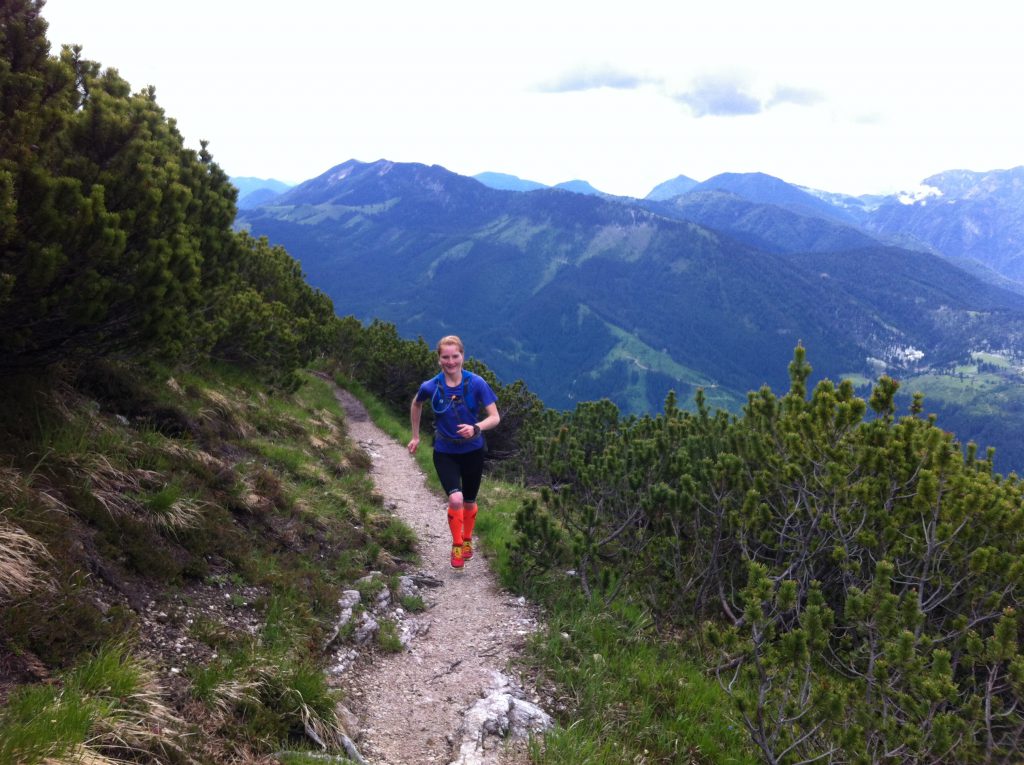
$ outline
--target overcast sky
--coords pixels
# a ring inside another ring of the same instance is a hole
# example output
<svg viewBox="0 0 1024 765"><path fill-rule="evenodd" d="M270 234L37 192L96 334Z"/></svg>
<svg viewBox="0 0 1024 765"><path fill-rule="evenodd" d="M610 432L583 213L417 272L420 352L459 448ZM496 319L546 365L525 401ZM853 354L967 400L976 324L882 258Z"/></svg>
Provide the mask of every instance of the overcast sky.
<svg viewBox="0 0 1024 765"><path fill-rule="evenodd" d="M658 183L683 174L701 181L720 172L765 172L795 184L856 194L908 190L929 175L949 169L994 170L1024 165L1024 63L1016 3L990 0L856 0L699 0L519 0L501 3L464 0L48 0L43 12L54 54L63 43L80 43L86 57L118 70L136 90L153 84L159 102L193 148L206 138L215 159L228 174L302 182L348 159L433 163L465 175L494 170L549 184L583 178L604 192L643 197Z"/></svg>

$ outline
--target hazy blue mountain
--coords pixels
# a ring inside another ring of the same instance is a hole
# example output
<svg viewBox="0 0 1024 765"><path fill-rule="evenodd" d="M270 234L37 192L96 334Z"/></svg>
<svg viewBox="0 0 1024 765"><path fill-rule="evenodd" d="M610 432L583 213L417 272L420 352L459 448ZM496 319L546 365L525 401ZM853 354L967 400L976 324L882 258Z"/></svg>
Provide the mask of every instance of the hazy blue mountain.
<svg viewBox="0 0 1024 765"><path fill-rule="evenodd" d="M517 176L509 174L493 172L484 172L471 176L486 186L494 189L514 191L530 191L544 188L548 185L530 180L522 179Z"/></svg>
<svg viewBox="0 0 1024 765"><path fill-rule="evenodd" d="M292 185L273 179L264 179L252 177L231 177L230 181L238 190L238 209L249 209L265 203L276 196L288 190Z"/></svg>
<svg viewBox="0 0 1024 765"><path fill-rule="evenodd" d="M881 195L877 194L856 196L842 193L832 192L806 187L798 186L799 189L827 203L832 207L842 211L857 223L864 223L873 211L890 199L890 195Z"/></svg>
<svg viewBox="0 0 1024 765"><path fill-rule="evenodd" d="M798 187L764 174L722 174L699 184L683 196L662 202L673 207L652 208L669 215L695 221L728 233L752 245L782 251L846 247L854 229L886 245L927 251L950 260L964 270L992 284L1024 294L1024 198L1024 168L982 173L959 170L950 171L927 178L913 193L854 196ZM771 205L774 211L740 205L739 198L753 204ZM853 228L846 231L823 224L827 222ZM800 220L781 214L782 209L805 219ZM720 192L720 197L707 197L709 191Z"/></svg>
<svg viewBox="0 0 1024 765"><path fill-rule="evenodd" d="M689 193L708 191L721 191L728 192L752 202L774 205L792 212L851 223L856 222L856 218L843 208L822 199L780 179L763 173L722 173L694 186Z"/></svg>
<svg viewBox="0 0 1024 765"><path fill-rule="evenodd" d="M253 177L240 177L236 176L229 179L232 184L238 189L240 198L241 197L260 189L268 189L276 193L281 193L291 188L291 185L275 179L265 179Z"/></svg>
<svg viewBox="0 0 1024 765"><path fill-rule="evenodd" d="M660 202L644 200L643 204L645 208L669 217L691 221L726 234L745 244L765 251L778 253L824 251L841 251L878 246L879 241L855 226L837 222L833 219L800 214L776 205L753 202L733 193L722 191L695 191Z"/></svg>
<svg viewBox="0 0 1024 765"><path fill-rule="evenodd" d="M683 175L679 176L659 184L652 189L644 199L655 201L664 201L688 192L698 185L698 181Z"/></svg>
<svg viewBox="0 0 1024 765"><path fill-rule="evenodd" d="M281 192L275 191L269 188L259 188L243 196L240 196L237 202L238 209L251 209L263 205L280 196Z"/></svg>
<svg viewBox="0 0 1024 765"><path fill-rule="evenodd" d="M981 172L962 170L950 170L926 178L921 185L938 189L946 199L984 199L1006 205L1019 201L1024 190L1024 165L1012 169Z"/></svg>
<svg viewBox="0 0 1024 765"><path fill-rule="evenodd" d="M588 195L606 195L594 187L586 181L582 180L571 180L554 185L554 188L570 191L574 193Z"/></svg>
<svg viewBox="0 0 1024 765"><path fill-rule="evenodd" d="M913 238L955 260L975 260L1008 278L1024 283L1024 166L982 173L960 170L949 171L924 179L923 184L932 194L894 195L872 212L866 223L867 227L880 235L900 235Z"/></svg>
<svg viewBox="0 0 1024 765"><path fill-rule="evenodd" d="M586 395L609 395L634 411L658 406L670 379L682 381L684 367L737 396L764 382L783 384L789 351L802 338L824 374L865 371L869 355L901 370L906 346L922 350L928 363L947 363L989 334L998 338L1017 325L1024 298L986 285L934 256L865 244L844 266L753 247L690 222L674 220L617 200L544 189L528 194L496 190L437 166L351 161L288 191L272 204L240 214L240 223L286 246L302 263L312 282L332 296L340 312L395 321L405 333L430 335L458 329L485 345L500 374L527 379L551 405L564 405ZM649 393L638 395L630 363L659 380ZM892 276L905 264L913 264L914 282ZM896 294L910 283L918 299L904 300ZM963 327L949 329L955 317L964 318Z"/></svg>
<svg viewBox="0 0 1024 765"><path fill-rule="evenodd" d="M494 189L439 166L349 161L284 193L266 206L240 212L238 224L283 245L301 261L311 283L330 294L339 313L394 322L405 336L433 339L450 332L461 334L504 380L523 379L552 407L570 407L581 400L609 397L627 412L657 411L671 388L687 403L697 387L705 388L713 405L738 410L748 391L766 383L779 391L787 386L786 365L797 342L804 342L817 377L850 378L864 385L885 371L927 392L946 415L953 413L962 439L981 434L1017 467L1024 467L1024 450L1017 435L1024 424L1024 389L1015 370L1024 354L1024 297L988 284L934 254L881 245L855 227L721 192L700 191L666 202L567 193L555 188L527 193ZM1009 402L996 423L981 390L997 390Z"/></svg>

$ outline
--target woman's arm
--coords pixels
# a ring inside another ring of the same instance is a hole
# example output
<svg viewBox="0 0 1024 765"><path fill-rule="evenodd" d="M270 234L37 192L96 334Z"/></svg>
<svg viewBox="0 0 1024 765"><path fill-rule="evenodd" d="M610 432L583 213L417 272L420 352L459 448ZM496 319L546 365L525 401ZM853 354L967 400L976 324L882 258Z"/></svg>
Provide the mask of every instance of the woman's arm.
<svg viewBox="0 0 1024 765"><path fill-rule="evenodd" d="M459 435L464 438L470 438L476 435L476 427L481 431L493 429L500 423L500 416L496 404L492 403L485 407L485 418L473 424L459 424L458 429Z"/></svg>
<svg viewBox="0 0 1024 765"><path fill-rule="evenodd" d="M407 446L408 450L411 454L415 454L420 441L419 434L423 403L414 396L410 409L410 420L412 437Z"/></svg>

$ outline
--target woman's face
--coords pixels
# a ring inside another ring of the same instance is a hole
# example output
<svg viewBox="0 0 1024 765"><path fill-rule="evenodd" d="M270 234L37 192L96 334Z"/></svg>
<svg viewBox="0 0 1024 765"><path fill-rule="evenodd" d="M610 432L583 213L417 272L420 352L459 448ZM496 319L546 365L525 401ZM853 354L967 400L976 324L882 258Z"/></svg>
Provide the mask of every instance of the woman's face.
<svg viewBox="0 0 1024 765"><path fill-rule="evenodd" d="M439 357L439 363L442 369L447 373L453 373L459 370L463 363L463 356L457 345L451 344L446 344L441 346Z"/></svg>

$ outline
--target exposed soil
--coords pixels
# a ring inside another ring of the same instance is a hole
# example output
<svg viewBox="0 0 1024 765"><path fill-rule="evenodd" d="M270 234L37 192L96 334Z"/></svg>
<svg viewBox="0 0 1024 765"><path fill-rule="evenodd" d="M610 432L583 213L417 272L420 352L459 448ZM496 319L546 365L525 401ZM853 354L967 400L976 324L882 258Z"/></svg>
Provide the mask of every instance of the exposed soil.
<svg viewBox="0 0 1024 765"><path fill-rule="evenodd" d="M440 587L422 589L428 610L409 618L417 635L405 652L373 656L373 661L359 660L334 682L347 690L348 704L359 719L361 734L358 747L363 757L374 765L419 765L460 762L461 726L466 710L495 687L499 674L515 678L511 663L529 633L538 627L534 613L524 600L501 590L486 561L486 550L479 550L460 572L449 566L451 539L447 523L445 497L428 488L423 473L403 444L397 443L370 421L361 403L345 390L335 392L347 415L349 437L371 455L371 475L387 506L414 529L419 539L420 571L441 581ZM477 752L475 762L515 765L528 762L521 742ZM481 504L480 514L488 512Z"/></svg>

